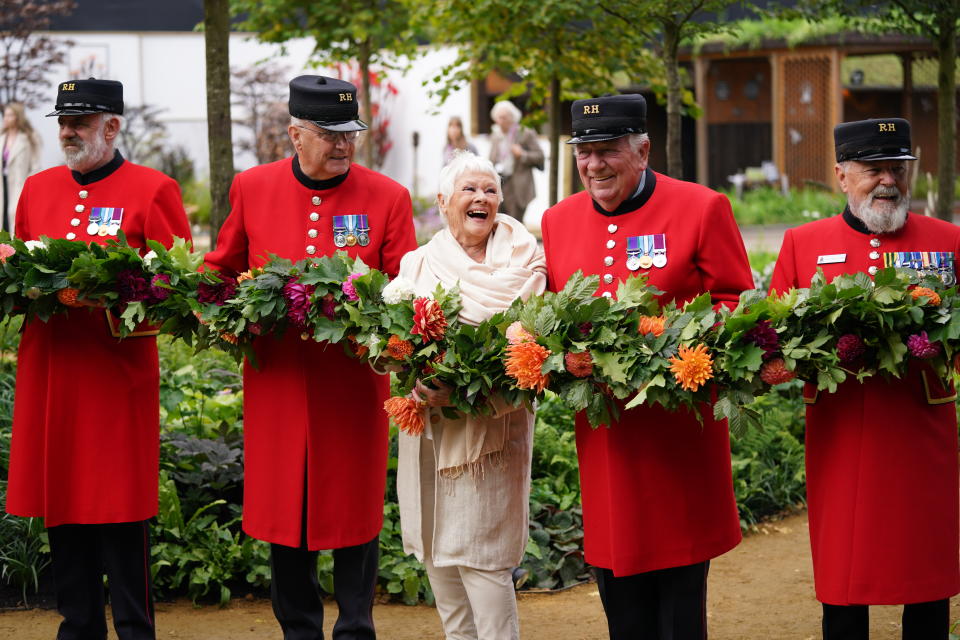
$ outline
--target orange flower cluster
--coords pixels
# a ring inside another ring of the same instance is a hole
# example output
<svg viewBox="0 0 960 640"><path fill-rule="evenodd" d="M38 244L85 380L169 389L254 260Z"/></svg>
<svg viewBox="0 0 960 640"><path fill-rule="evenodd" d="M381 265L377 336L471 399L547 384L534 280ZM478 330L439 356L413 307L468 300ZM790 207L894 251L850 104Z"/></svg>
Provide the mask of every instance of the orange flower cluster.
<svg viewBox="0 0 960 640"><path fill-rule="evenodd" d="M348 343L348 347L353 354L358 357L363 357L368 353L369 349L368 347L359 343L355 335L347 335Z"/></svg>
<svg viewBox="0 0 960 640"><path fill-rule="evenodd" d="M927 297L929 299L927 304L931 306L939 306L941 303L941 298L938 293L931 289L926 287L917 287L911 290L912 299L917 299L923 296Z"/></svg>
<svg viewBox="0 0 960 640"><path fill-rule="evenodd" d="M592 374L594 368L593 363L592 356L589 351L575 353L573 352L567 352L564 357L565 365L568 371L574 376L578 378L584 378Z"/></svg>
<svg viewBox="0 0 960 640"><path fill-rule="evenodd" d="M220 338L225 341L231 344L235 345L238 343L239 339L237 335L225 331L220 333Z"/></svg>
<svg viewBox="0 0 960 640"><path fill-rule="evenodd" d="M57 298L59 302L65 306L73 308L77 308L86 306L78 302L78 297L79 291L74 288L67 287L59 290L57 293Z"/></svg>
<svg viewBox="0 0 960 640"><path fill-rule="evenodd" d="M421 335L424 343L433 340L438 341L443 339L447 326L447 322L440 304L435 300L429 298L421 297L414 300L413 305L414 309L413 326L410 334Z"/></svg>
<svg viewBox="0 0 960 640"><path fill-rule="evenodd" d="M664 332L666 324L666 316L642 316L639 323L638 330L640 334L652 334L656 337L659 337Z"/></svg>
<svg viewBox="0 0 960 640"><path fill-rule="evenodd" d="M394 396L387 399L384 404L384 408L388 415L397 425L400 430L412 436L417 436L423 433L424 427L423 416L421 410L424 405L409 397Z"/></svg>
<svg viewBox="0 0 960 640"><path fill-rule="evenodd" d="M394 359L399 360L403 360L409 357L413 353L414 349L411 342L400 338L396 334L389 336L386 349L388 355Z"/></svg>
<svg viewBox="0 0 960 640"><path fill-rule="evenodd" d="M252 279L255 277L250 269L239 274L236 279L237 283L238 284L246 280Z"/></svg>
<svg viewBox="0 0 960 640"><path fill-rule="evenodd" d="M507 346L506 373L517 381L517 386L522 389L533 389L540 393L549 383L549 376L541 373L542 367L551 352L547 349L535 342L524 342Z"/></svg>
<svg viewBox="0 0 960 640"><path fill-rule="evenodd" d="M713 377L712 366L712 358L709 354L705 345L699 344L692 348L680 346L678 356L669 358L671 365L670 369L676 380L685 390L696 391L708 380Z"/></svg>

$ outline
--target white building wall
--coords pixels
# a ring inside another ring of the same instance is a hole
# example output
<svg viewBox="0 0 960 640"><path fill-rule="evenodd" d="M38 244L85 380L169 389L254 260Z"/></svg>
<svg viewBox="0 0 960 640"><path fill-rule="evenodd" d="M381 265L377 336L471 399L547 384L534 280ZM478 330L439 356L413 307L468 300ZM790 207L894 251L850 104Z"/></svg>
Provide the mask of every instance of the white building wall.
<svg viewBox="0 0 960 640"><path fill-rule="evenodd" d="M111 33L72 32L57 35L73 42L66 64L49 71L50 103L27 113L44 141L43 167L62 164L55 119L43 117L52 110L57 83L66 79L92 75L122 81L127 106L149 105L165 109L159 117L167 125L171 144L184 146L192 157L199 177L207 176L209 164L207 145L204 42L202 33ZM453 49L431 49L415 59L407 72L387 71L387 77L398 90L390 112L390 134L394 144L380 170L421 196L435 195L448 119L455 114L463 119L465 132L472 130L470 86L451 94L442 106L429 93L429 79L454 58ZM324 73L324 69L310 66L313 40L302 39L289 42L283 47L258 42L248 34L231 34L230 61L232 68L244 68L267 59L289 68L292 77L303 73ZM537 197L527 210L527 224L536 228L547 205L547 174L535 171ZM237 169L248 169L255 161L252 155L234 152ZM471 139L483 156L490 150L487 135ZM420 141L415 165L412 138L416 130ZM249 133L238 126L234 131L234 140ZM562 171L570 154L562 153ZM547 139L541 138L542 148L548 153Z"/></svg>

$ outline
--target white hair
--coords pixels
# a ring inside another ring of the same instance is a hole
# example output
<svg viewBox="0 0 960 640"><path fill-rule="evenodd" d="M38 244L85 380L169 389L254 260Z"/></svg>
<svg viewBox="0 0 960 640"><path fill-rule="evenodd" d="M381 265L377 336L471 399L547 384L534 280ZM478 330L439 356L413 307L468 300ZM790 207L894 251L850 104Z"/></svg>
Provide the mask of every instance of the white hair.
<svg viewBox="0 0 960 640"><path fill-rule="evenodd" d="M649 143L649 134L645 132L643 133L631 133L626 136L631 151L638 152L643 144ZM590 143L581 143L573 145L572 153L576 156L580 144L592 144Z"/></svg>
<svg viewBox="0 0 960 640"><path fill-rule="evenodd" d="M501 186L501 179L494 166L488 159L479 157L468 151L458 151L454 155L452 160L441 170L439 178L439 192L445 201L449 201L453 193L457 179L463 174L469 172L479 172L487 174L496 181L498 196L498 202L502 202L503 198Z"/></svg>
<svg viewBox="0 0 960 640"><path fill-rule="evenodd" d="M495 120L500 113L508 113L514 122L519 123L522 117L522 113L513 103L508 100L505 100L495 103L490 112L491 118Z"/></svg>

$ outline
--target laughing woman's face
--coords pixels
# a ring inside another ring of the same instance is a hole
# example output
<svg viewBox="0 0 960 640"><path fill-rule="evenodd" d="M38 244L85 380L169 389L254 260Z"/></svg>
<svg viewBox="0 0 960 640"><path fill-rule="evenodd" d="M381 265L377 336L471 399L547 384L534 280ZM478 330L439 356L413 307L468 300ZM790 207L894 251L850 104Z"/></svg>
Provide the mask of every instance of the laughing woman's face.
<svg viewBox="0 0 960 640"><path fill-rule="evenodd" d="M500 199L500 195L495 178L486 172L478 171L469 171L463 173L456 179L453 192L446 202L441 193L439 197L441 210L445 212L450 231L460 244L465 247L485 243L496 222L496 214Z"/></svg>

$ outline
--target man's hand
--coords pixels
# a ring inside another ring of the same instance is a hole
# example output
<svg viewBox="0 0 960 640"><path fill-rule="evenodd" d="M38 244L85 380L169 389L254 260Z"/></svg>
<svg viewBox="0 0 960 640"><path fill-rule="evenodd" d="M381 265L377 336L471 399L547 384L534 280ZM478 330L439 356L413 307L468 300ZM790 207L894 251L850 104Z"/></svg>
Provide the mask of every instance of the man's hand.
<svg viewBox="0 0 960 640"><path fill-rule="evenodd" d="M437 381L432 382L437 388L431 388L425 385L418 379L412 392L412 397L419 402L424 402L427 406L434 407L451 406L450 399L451 387Z"/></svg>

